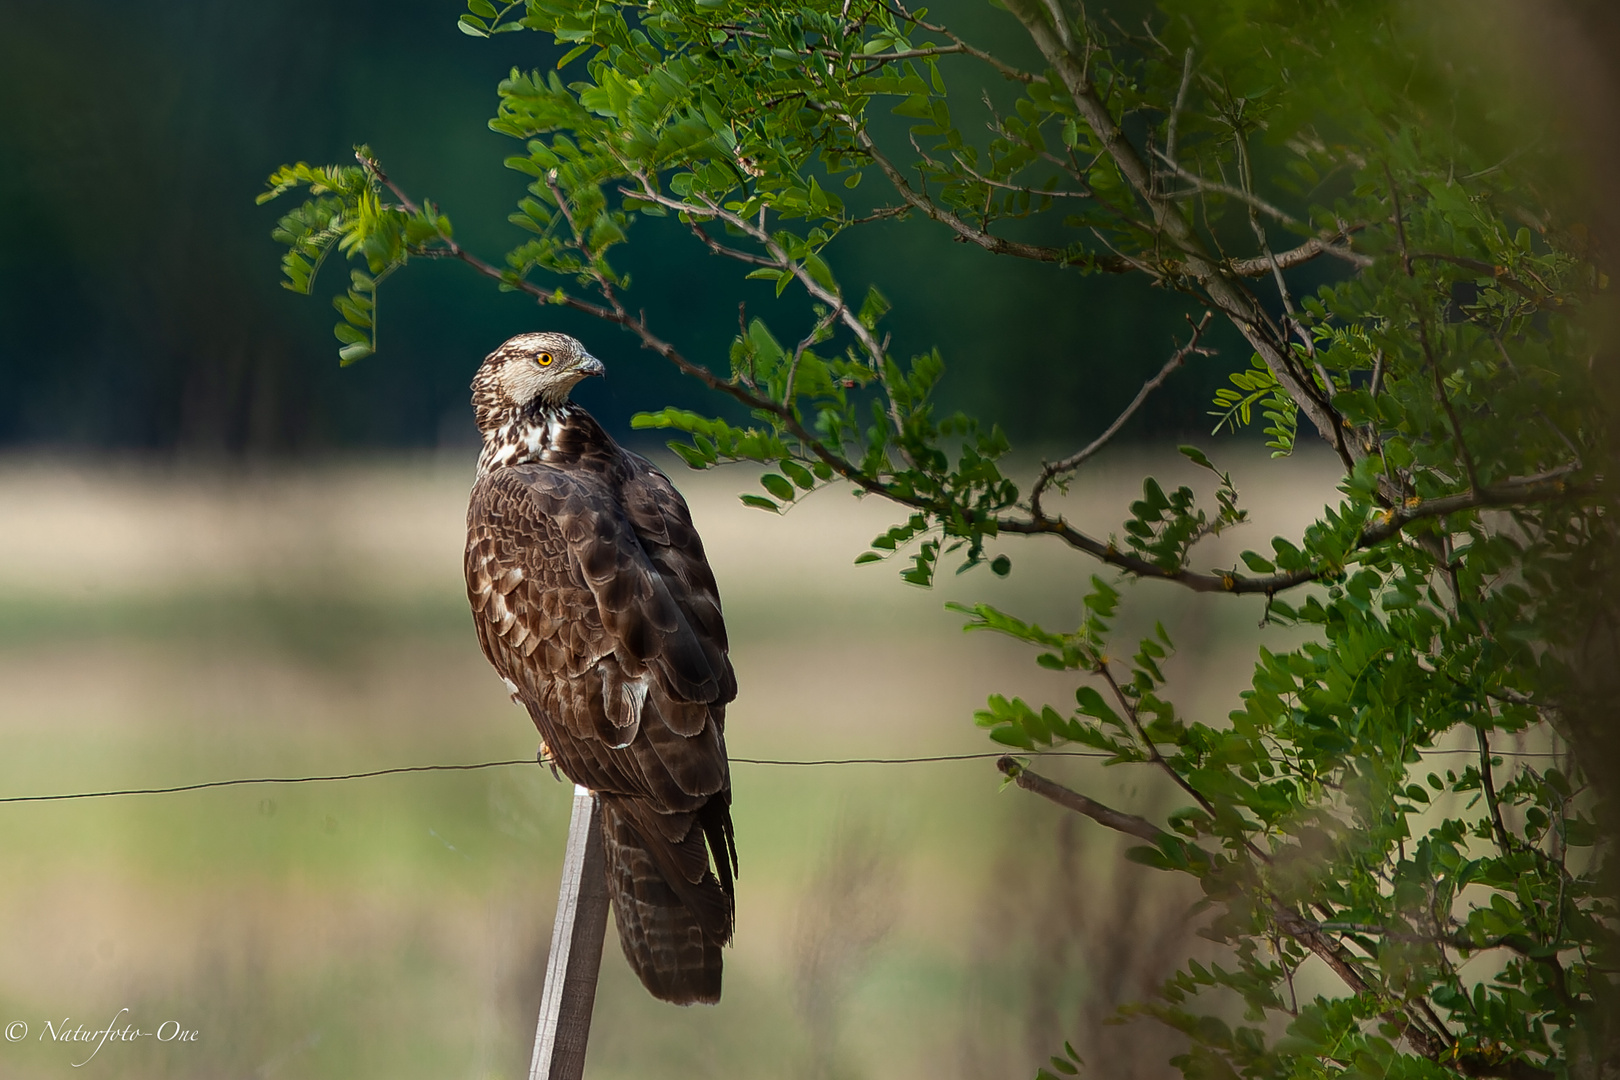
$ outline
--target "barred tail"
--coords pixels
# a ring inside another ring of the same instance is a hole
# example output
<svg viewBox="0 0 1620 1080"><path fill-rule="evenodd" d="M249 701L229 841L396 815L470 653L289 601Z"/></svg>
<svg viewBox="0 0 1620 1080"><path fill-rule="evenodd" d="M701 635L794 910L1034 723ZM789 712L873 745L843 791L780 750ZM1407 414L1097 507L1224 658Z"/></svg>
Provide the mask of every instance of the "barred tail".
<svg viewBox="0 0 1620 1080"><path fill-rule="evenodd" d="M731 822L722 794L696 813L660 814L645 800L602 795L602 822L607 882L625 957L652 995L675 1004L716 1003L721 995L722 967L721 947L730 941L733 924ZM715 852L720 879L710 870L705 838L723 840L726 846Z"/></svg>

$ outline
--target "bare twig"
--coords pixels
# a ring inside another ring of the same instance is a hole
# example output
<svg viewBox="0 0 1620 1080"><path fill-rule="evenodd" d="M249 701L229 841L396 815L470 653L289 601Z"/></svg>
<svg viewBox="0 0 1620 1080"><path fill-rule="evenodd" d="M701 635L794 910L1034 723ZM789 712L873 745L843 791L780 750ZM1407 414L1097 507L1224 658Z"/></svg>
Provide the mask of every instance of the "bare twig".
<svg viewBox="0 0 1620 1080"><path fill-rule="evenodd" d="M1204 193L1220 194L1240 201L1287 226L1300 228L1304 225L1295 217L1249 191L1239 187L1208 179L1186 169L1162 151L1154 151L1155 155L1167 164L1174 174L1192 185L1194 190ZM1173 198L1177 196L1173 193L1167 197Z"/></svg>
<svg viewBox="0 0 1620 1080"><path fill-rule="evenodd" d="M912 208L908 205L888 207L880 207L868 215L847 220L844 227L859 225L875 221L898 217L909 213Z"/></svg>
<svg viewBox="0 0 1620 1080"><path fill-rule="evenodd" d="M1066 263L1081 261L1074 254L1064 249L1028 244L995 236L968 223L916 190L888 157L881 152L865 130L858 127L851 121L851 129L858 143L877 165L904 201L930 218L948 227L960 237L995 254L1004 254L1039 262ZM1099 268L1117 272L1128 272L1129 266L1100 265Z"/></svg>
<svg viewBox="0 0 1620 1080"><path fill-rule="evenodd" d="M1034 197L1089 199L1095 197L1091 191L1046 190L1000 181L983 175L964 161L961 154L957 153L953 157L959 169L979 182L991 187L1014 192L1021 192Z"/></svg>
<svg viewBox="0 0 1620 1080"><path fill-rule="evenodd" d="M1504 825L1494 780L1488 737L1483 727L1474 727L1479 753L1479 765L1482 786L1490 813L1493 832L1499 849L1504 856L1510 854L1512 846Z"/></svg>
<svg viewBox="0 0 1620 1080"><path fill-rule="evenodd" d="M1044 76L1024 72L971 45L946 26L926 22L917 18L898 0L882 4L891 13L932 33L942 34L948 38L965 53L988 64L1009 80L1025 83L1043 83L1047 81Z"/></svg>
<svg viewBox="0 0 1620 1080"><path fill-rule="evenodd" d="M1213 315L1207 311L1195 325L1188 319L1192 332L1186 344L1177 349L1156 374L1145 382L1131 402L1099 436L1075 454L1053 463L1045 463L1031 492L1030 502L1032 516L1042 518L1041 499L1046 489L1062 474L1073 471L1103 448L1131 418L1150 395L1183 365L1189 355L1211 355L1211 350L1200 347L1199 343Z"/></svg>
<svg viewBox="0 0 1620 1080"><path fill-rule="evenodd" d="M1342 259L1358 269L1365 269L1373 264L1373 259L1334 242L1337 236L1328 238L1313 237L1293 248L1273 254L1251 258L1230 260L1226 265L1235 274L1247 277L1263 275L1276 269L1289 269L1309 262L1324 254Z"/></svg>
<svg viewBox="0 0 1620 1080"><path fill-rule="evenodd" d="M1088 797L1052 781L1024 767L1014 758L1006 755L997 761L997 768L1020 787L1039 795L1059 805L1088 817L1107 827L1153 844L1170 835L1142 817L1115 810Z"/></svg>
<svg viewBox="0 0 1620 1080"><path fill-rule="evenodd" d="M721 243L703 229L699 221L694 219L689 222L689 227L693 234L715 254L751 265L769 267L778 267L778 263L772 259L749 252L730 247Z"/></svg>
<svg viewBox="0 0 1620 1080"><path fill-rule="evenodd" d="M1175 101L1167 123L1166 148L1161 156L1171 163L1177 162L1177 144L1179 116L1183 110L1192 75L1194 51L1190 46L1185 52L1182 77Z"/></svg>
<svg viewBox="0 0 1620 1080"><path fill-rule="evenodd" d="M1399 192L1387 163L1384 163L1384 170L1392 201L1393 222L1396 232L1404 272L1410 277L1413 273L1411 256L1406 234L1403 211Z"/></svg>

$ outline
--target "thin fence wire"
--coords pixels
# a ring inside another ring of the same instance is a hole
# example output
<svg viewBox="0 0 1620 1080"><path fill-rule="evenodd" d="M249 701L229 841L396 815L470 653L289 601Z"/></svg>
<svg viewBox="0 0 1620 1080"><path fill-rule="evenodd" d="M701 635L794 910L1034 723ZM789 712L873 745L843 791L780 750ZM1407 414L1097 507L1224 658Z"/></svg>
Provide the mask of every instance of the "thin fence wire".
<svg viewBox="0 0 1620 1080"><path fill-rule="evenodd" d="M468 771L505 767L550 764L546 758L523 758L464 764L438 764L394 767L344 774L291 777L259 777L226 779L165 787L117 789L87 792L8 796L0 796L0 804L69 801L120 796L168 794L246 785L334 782L410 773ZM1005 751L890 758L877 757L803 760L733 757L729 759L732 764L809 767L863 765L906 765L996 759L1010 755L1023 757L1010 747ZM1109 758L1115 755L1100 751L1044 751L1029 756L1040 759L1064 757L1081 758ZM1551 758L1559 756L1551 752L1517 751L1492 751L1492 757ZM1424 755L1477 755L1477 750L1459 749L1428 749Z"/></svg>

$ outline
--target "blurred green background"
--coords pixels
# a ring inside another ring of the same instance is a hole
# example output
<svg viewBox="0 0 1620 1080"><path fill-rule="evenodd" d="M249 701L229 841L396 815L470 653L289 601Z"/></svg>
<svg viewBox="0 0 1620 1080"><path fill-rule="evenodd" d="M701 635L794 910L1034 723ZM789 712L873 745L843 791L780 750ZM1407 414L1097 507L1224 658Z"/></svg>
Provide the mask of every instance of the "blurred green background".
<svg viewBox="0 0 1620 1080"><path fill-rule="evenodd" d="M272 226L292 204L253 205L267 175L284 161L349 162L355 143L367 142L414 198L433 198L452 218L463 243L494 261L527 235L505 221L527 179L500 164L517 144L487 130L498 81L513 67L552 68L561 53L543 35L521 33L480 40L457 33L451 0L347 3L218 4L199 0L91 1L66 22L56 8L5 0L0 49L0 203L7 211L0 251L0 442L263 454L375 445L434 447L472 439L466 386L479 359L513 332L556 327L583 335L616 375L607 385L582 388L581 398L621 433L631 412L670 404L714 408L715 402L620 332L494 289L459 265L416 265L390 282L381 299L379 356L346 372L336 366L326 279L309 299L281 290ZM953 243L926 222L889 223L835 242L827 254L855 296L877 280L897 304L888 324L901 351L941 347L951 370L941 394L947 404L974 403L1020 439L1061 437L1102 427L1173 347L1183 304L1163 291L1119 280L1080 281L1074 273L998 259ZM737 275L670 222L642 221L632 236L630 302L690 355L722 366L737 323ZM1224 367L1241 366L1247 353L1198 364L1146 408L1137 429L1150 434L1204 427L1203 408ZM1003 12L958 0L966 29L1017 57L1019 41ZM769 322L800 310L764 282L748 282L741 295ZM962 67L964 110L999 82Z"/></svg>
<svg viewBox="0 0 1620 1080"><path fill-rule="evenodd" d="M0 1044L0 1076L517 1078L526 1074L572 790L535 765L0 807L0 1023L27 1022L28 1037ZM399 454L292 468L228 469L12 459L0 469L0 794L16 795L171 785L232 777L321 775L404 765L529 758L538 740L480 655L466 618L458 560L470 464L460 455ZM604 960L588 1076L959 1077L1027 1075L1066 1038L1115 1076L1162 1076L1175 1044L1158 1029L1104 1025L1113 1004L1141 995L1189 950L1188 884L1123 861L1115 837L1000 781L989 759L895 766L735 766L739 925L720 1006L681 1010L649 998L610 939ZM735 472L679 474L721 583L742 689L727 718L733 757L803 760L971 753L989 749L969 715L993 691L1061 704L1073 688L1007 639L963 635L943 600L989 600L1052 623L1072 622L1090 570L1053 546L1026 545L1011 578L955 577L931 593L899 585L888 566L852 566L851 555L889 520L886 507L826 492L779 520L737 504ZM1248 678L1261 604L1223 604L1153 584L1133 589L1137 620L1162 616L1182 647L1167 669L1188 715L1219 714ZM1262 527L1298 528L1332 482L1333 460L1306 453L1277 471L1256 454L1237 461ZM1057 757L1040 768L1105 799L1151 813L1171 798L1156 774ZM39 1039L44 1020L102 1027L121 1008L148 1032L169 1019L201 1034L196 1044L109 1044L79 1070L90 1048ZM1173 452L1105 460L1065 512L1109 516L1146 470L1199 482ZM1222 538L1211 559L1232 558L1242 536Z"/></svg>
<svg viewBox="0 0 1620 1080"><path fill-rule="evenodd" d="M477 652L460 580L460 538L474 442L466 385L480 357L512 333L547 326L582 334L612 372L580 397L616 433L636 410L716 405L624 336L494 290L455 265L414 265L383 292L378 357L340 371L327 303L281 290L270 230L281 207L253 205L267 173L285 160L339 161L367 141L406 189L445 208L464 243L494 259L517 238L504 217L523 184L499 164L511 145L484 127L508 68L551 66L558 52L531 34L477 41L455 32L459 2L237 4L94 0L68 8L0 0L0 796L530 757L537 739ZM27 1022L29 1035L0 1045L3 1077L522 1077L528 1061L570 793L537 766L0 807L0 1020ZM965 1077L1027 1075L1067 1037L1107 1076L1161 1076L1174 1041L1102 1020L1188 954L1187 897L1119 856L1119 844L1018 791L1001 792L991 762L736 770L740 923L720 1007L680 1011L649 999L608 944L590 1064L591 1076ZM1061 703L1073 690L1006 641L964 637L943 602L991 600L1038 621L1072 624L1090 566L1030 542L1005 583L978 573L921 593L850 559L892 519L885 507L819 494L779 521L736 504L749 475L680 472L723 590L742 688L728 726L734 756L815 758L985 751L969 717L991 691ZM944 404L967 404L1035 450L1099 431L1171 349L1183 305L1137 284L991 260L916 223L892 223L828 251L852 292L877 279L897 304L889 322L902 351L944 350ZM1148 403L1122 449L1090 466L1067 511L1108 531L1147 471L1196 485L1195 469L1154 446L1207 431L1206 401L1248 352L1222 337L1220 357L1195 363ZM737 320L732 278L684 237L644 222L632 245L633 303L691 356L722 357ZM1248 681L1261 607L1134 588L1133 618L1163 617L1182 650L1168 670L1183 712L1220 717ZM1204 552L1211 565L1311 519L1332 492L1332 467L1313 447L1276 466L1240 440L1221 449L1259 522ZM122 1008L147 1031L168 1019L200 1033L195 1045L108 1045L80 1069L87 1048L38 1040L45 1020L101 1027ZM1062 758L1042 769L1145 813L1170 797L1153 777ZM938 11L1009 56L1020 43L990 6L956 0ZM797 310L751 282L748 312L772 320Z"/></svg>
<svg viewBox="0 0 1620 1080"><path fill-rule="evenodd" d="M475 41L454 30L457 3L219 5L183 0L54 9L7 3L0 43L0 407L0 628L0 794L26 794L530 757L537 739L476 650L458 574L473 439L466 385L480 357L512 333L552 325L584 336L613 374L580 396L621 437L635 410L716 405L625 336L494 290L456 265L414 265L382 294L380 355L340 371L327 303L281 290L270 229L285 207L253 205L266 175L283 160L340 161L368 141L400 182L450 212L463 242L495 259L518 235L504 219L523 182L499 164L511 145L484 127L508 68L553 65L558 51L536 35ZM0 807L0 1022L26 1021L30 1035L0 1047L6 1077L518 1077L527 1069L570 793L537 766L488 771ZM1112 1003L1142 992L1181 953L1183 897L1119 861L1117 844L1000 785L991 761L799 769L737 765L741 918L720 1007L680 1011L649 999L609 941L590 1061L591 1076L977 1076L1027 1072L1067 1037L1141 1075L1162 1075L1169 1051L1100 1024ZM779 522L735 503L749 476L680 473L720 578L744 689L729 718L734 756L812 759L985 751L970 714L991 691L1062 700L1070 692L1007 642L964 638L942 602L985 598L988 574L924 594L852 559L890 514L829 492ZM942 392L1038 442L1101 429L1172 346L1181 306L1160 292L987 259L915 223L887 225L829 253L854 288L878 279L897 304L889 324L904 350L941 347L952 367ZM643 222L630 254L634 302L691 356L722 358L737 320L734 275L664 223ZM1049 550L1000 586L1007 602L1068 622L1089 569ZM80 1069L87 1048L39 1040L44 1020L101 1027L121 1008L148 1031L168 1019L200 1032L197 1044L109 1045ZM1205 362L1144 412L1140 434L1197 429L1221 363ZM749 314L784 323L800 309L749 282ZM1128 502L1139 463L1124 462L1090 498ZM1238 644L1257 613L1231 609L1225 623L1188 632ZM999 47L1017 47L990 9L961 7ZM1225 647L1195 662L1203 670L1245 670Z"/></svg>
<svg viewBox="0 0 1620 1080"><path fill-rule="evenodd" d="M618 435L636 410L717 405L624 335L495 290L457 265L414 265L382 294L378 357L339 369L328 303L281 290L271 227L287 206L253 204L267 174L285 160L340 161L368 141L402 184L448 211L463 242L494 260L521 235L504 221L523 179L500 165L512 145L484 127L510 67L551 67L559 51L534 34L475 41L454 30L459 3L92 3L72 11L0 0L0 634L0 796L531 757L538 740L478 654L460 580L460 539L475 440L466 387L481 356L514 332L554 326L583 336L612 372L579 396ZM485 771L0 807L0 1022L30 1025L0 1053L4 1077L519 1077L527 1070L570 794L537 766ZM989 760L921 766L736 767L741 919L719 1008L678 1010L648 998L609 941L590 1062L591 1076L976 1076L1026 1072L1067 1037L1141 1075L1161 1075L1168 1052L1100 1024L1112 1003L1142 992L1181 951L1183 897L1119 861L1117 844L1000 785ZM927 594L850 561L891 515L829 492L779 522L735 503L750 476L680 472L721 581L743 689L729 719L736 757L830 758L986 751L970 714L991 691L1062 700L1070 691L1007 643L964 638L942 602L999 596L1039 616L1071 622L1088 568L1048 550L1002 584L980 574ZM855 290L877 279L897 304L888 324L907 352L940 346L952 367L941 393L1038 442L1100 430L1173 346L1181 304L1136 286L992 260L906 222L834 246L829 258ZM735 276L664 222L642 222L629 255L634 304L690 355L721 364L737 321ZM1146 409L1134 434L1195 430L1225 361L1203 361ZM196 1044L58 1045L42 1024L104 1026L122 1007L145 1031L171 1020L200 1034ZM1258 613L1233 609L1188 633L1238 646ZM749 313L784 327L801 309L748 282ZM1138 461L1097 473L1110 513L1133 494ZM961 4L970 26L1003 49L1019 45L991 9ZM1222 646L1194 664L1228 691L1242 652Z"/></svg>

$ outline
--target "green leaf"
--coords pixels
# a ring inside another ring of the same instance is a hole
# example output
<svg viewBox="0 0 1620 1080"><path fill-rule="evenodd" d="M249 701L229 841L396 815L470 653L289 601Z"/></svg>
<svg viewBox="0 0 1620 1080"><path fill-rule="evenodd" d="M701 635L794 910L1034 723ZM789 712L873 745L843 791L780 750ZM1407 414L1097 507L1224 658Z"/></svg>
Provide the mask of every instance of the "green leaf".
<svg viewBox="0 0 1620 1080"><path fill-rule="evenodd" d="M1087 685L1083 685L1076 689L1076 699L1082 713L1118 725L1122 724L1120 717L1107 704L1096 689Z"/></svg>
<svg viewBox="0 0 1620 1080"><path fill-rule="evenodd" d="M784 502L792 501L796 494L794 486L781 475L773 473L765 473L760 478L760 483L768 492Z"/></svg>
<svg viewBox="0 0 1620 1080"><path fill-rule="evenodd" d="M699 470L708 469L710 462L708 456L698 447L681 443L677 441L671 441L666 445L691 468Z"/></svg>
<svg viewBox="0 0 1620 1080"><path fill-rule="evenodd" d="M836 290L837 286L829 267L816 253L810 253L805 256L803 265L807 273L816 283L829 290Z"/></svg>
<svg viewBox="0 0 1620 1080"><path fill-rule="evenodd" d="M569 63L593 47L592 42L586 42L575 46L567 51L558 61L555 68L560 71Z"/></svg>
<svg viewBox="0 0 1620 1080"><path fill-rule="evenodd" d="M334 329L334 336L342 343L349 344L370 343L369 334L347 322L335 324Z"/></svg>
<svg viewBox="0 0 1620 1080"><path fill-rule="evenodd" d="M1202 450L1192 445L1180 445L1177 450L1194 463L1213 472L1218 472Z"/></svg>
<svg viewBox="0 0 1620 1080"><path fill-rule="evenodd" d="M373 354L373 348L368 341L360 341L343 346L339 351L340 362L342 366L348 366Z"/></svg>
<svg viewBox="0 0 1620 1080"><path fill-rule="evenodd" d="M858 320L869 329L874 329L883 316L891 309L892 305L875 286L869 288L860 310Z"/></svg>
<svg viewBox="0 0 1620 1080"><path fill-rule="evenodd" d="M1173 870L1179 868L1157 848L1144 846L1137 846L1126 849L1125 858L1129 861L1161 870Z"/></svg>
<svg viewBox="0 0 1620 1080"><path fill-rule="evenodd" d="M799 463L790 459L783 459L777 464L783 473L799 488L808 491L815 487L815 478L809 470Z"/></svg>

